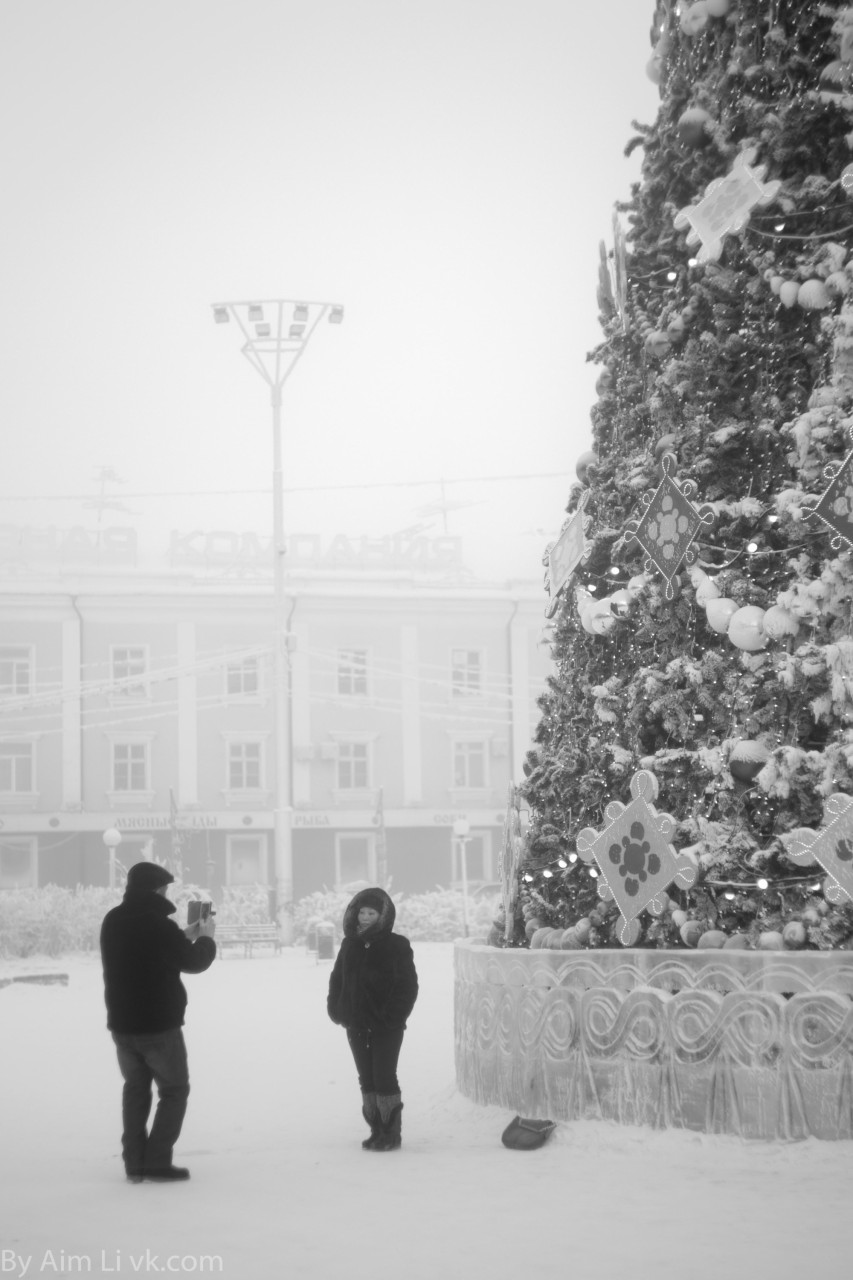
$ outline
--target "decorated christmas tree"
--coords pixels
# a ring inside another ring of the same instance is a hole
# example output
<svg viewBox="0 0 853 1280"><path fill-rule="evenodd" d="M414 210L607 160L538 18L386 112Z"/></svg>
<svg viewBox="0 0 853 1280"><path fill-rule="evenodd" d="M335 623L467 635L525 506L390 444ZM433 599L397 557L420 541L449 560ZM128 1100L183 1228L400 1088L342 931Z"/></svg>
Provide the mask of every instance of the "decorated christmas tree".
<svg viewBox="0 0 853 1280"><path fill-rule="evenodd" d="M660 87L660 113L627 144L645 151L641 179L614 218L614 244L602 252L599 296L603 341L591 357L601 366L592 418L593 448L579 459L562 534L546 555L555 664L522 788L532 816L519 871L518 904L534 946L853 947L853 186L853 6L803 0L658 0L647 72Z"/></svg>

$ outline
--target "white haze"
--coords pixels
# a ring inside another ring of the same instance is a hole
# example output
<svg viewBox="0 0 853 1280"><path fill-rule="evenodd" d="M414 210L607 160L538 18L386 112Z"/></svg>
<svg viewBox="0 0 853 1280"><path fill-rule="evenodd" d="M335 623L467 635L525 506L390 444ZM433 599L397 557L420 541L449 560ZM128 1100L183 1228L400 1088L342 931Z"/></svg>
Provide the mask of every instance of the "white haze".
<svg viewBox="0 0 853 1280"><path fill-rule="evenodd" d="M469 560L491 575L539 577L542 546L559 527L576 458L587 446L595 374L585 355L600 340L595 299L599 240L609 240L612 209L638 175L638 155L623 157L633 118L652 120L659 97L647 74L651 0L575 5L563 0L154 0L120 5L113 0L29 0L4 6L0 47L0 123L4 179L0 408L6 444L0 523L37 526L133 524L154 553L165 553L170 529L270 530L270 418L267 389L240 354L236 332L213 324L209 304L221 300L285 297L340 302L347 308L344 325L319 330L285 390L285 480L289 531L380 535L415 527L464 536ZM116 509L89 507L102 466L124 481L104 487ZM546 479L479 480L545 474Z"/></svg>

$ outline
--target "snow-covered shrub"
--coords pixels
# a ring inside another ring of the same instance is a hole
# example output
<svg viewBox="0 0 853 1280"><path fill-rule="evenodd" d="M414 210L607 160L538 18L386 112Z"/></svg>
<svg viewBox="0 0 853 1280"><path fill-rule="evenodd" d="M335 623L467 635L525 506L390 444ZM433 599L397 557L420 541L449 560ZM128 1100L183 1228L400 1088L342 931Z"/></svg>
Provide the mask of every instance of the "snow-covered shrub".
<svg viewBox="0 0 853 1280"><path fill-rule="evenodd" d="M390 892L396 908L395 929L413 941L452 941L464 934L463 897L461 891L439 888L434 891L413 895ZM353 895L350 891L326 891L312 894L296 903L294 913L295 942L304 942L312 922L329 921L335 925L337 934L341 934L344 911ZM468 898L469 934L473 937L485 937L497 912L498 900L496 896Z"/></svg>
<svg viewBox="0 0 853 1280"><path fill-rule="evenodd" d="M85 952L97 949L101 922L106 912L121 900L121 891L102 887L78 886L72 889L49 885L42 888L13 889L0 893L0 957L26 957L32 955L58 956L70 952Z"/></svg>

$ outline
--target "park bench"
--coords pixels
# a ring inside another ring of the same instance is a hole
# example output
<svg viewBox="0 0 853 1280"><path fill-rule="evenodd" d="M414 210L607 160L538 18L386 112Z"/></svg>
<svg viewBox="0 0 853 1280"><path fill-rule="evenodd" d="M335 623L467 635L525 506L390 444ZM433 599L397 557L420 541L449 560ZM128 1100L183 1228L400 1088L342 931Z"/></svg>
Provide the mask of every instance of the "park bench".
<svg viewBox="0 0 853 1280"><path fill-rule="evenodd" d="M222 947L243 945L245 957L252 957L254 946L271 945L277 954L281 948L281 942L277 926L273 923L251 924L219 925L216 931L215 938L217 945Z"/></svg>

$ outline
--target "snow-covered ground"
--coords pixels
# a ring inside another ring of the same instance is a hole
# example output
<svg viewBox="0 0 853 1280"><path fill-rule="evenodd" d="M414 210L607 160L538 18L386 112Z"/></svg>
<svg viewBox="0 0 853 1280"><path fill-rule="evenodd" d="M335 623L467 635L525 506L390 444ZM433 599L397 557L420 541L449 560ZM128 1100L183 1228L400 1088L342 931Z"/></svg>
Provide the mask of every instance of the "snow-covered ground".
<svg viewBox="0 0 853 1280"><path fill-rule="evenodd" d="M218 1273L231 1280L481 1280L594 1280L651 1280L671 1274L691 1280L793 1280L808 1274L845 1275L853 1262L853 1143L745 1144L736 1139L591 1123L562 1125L539 1152L508 1152L499 1142L510 1113L472 1105L455 1091L453 1059L453 958L450 944L417 944L415 950L422 987L399 1065L404 1097L404 1148L395 1154L365 1154L358 1087L343 1033L325 1018L325 993L330 966L299 950L247 960L232 952L204 975L186 977L191 1002L186 1030L193 1087L177 1160L191 1166L191 1182L169 1186L126 1183L119 1155L120 1078L105 1025L99 964L94 957L0 964L0 977L35 970L69 973L68 987L13 984L0 989L2 1152L0 1159L0 1276L76 1274L119 1277Z"/></svg>

